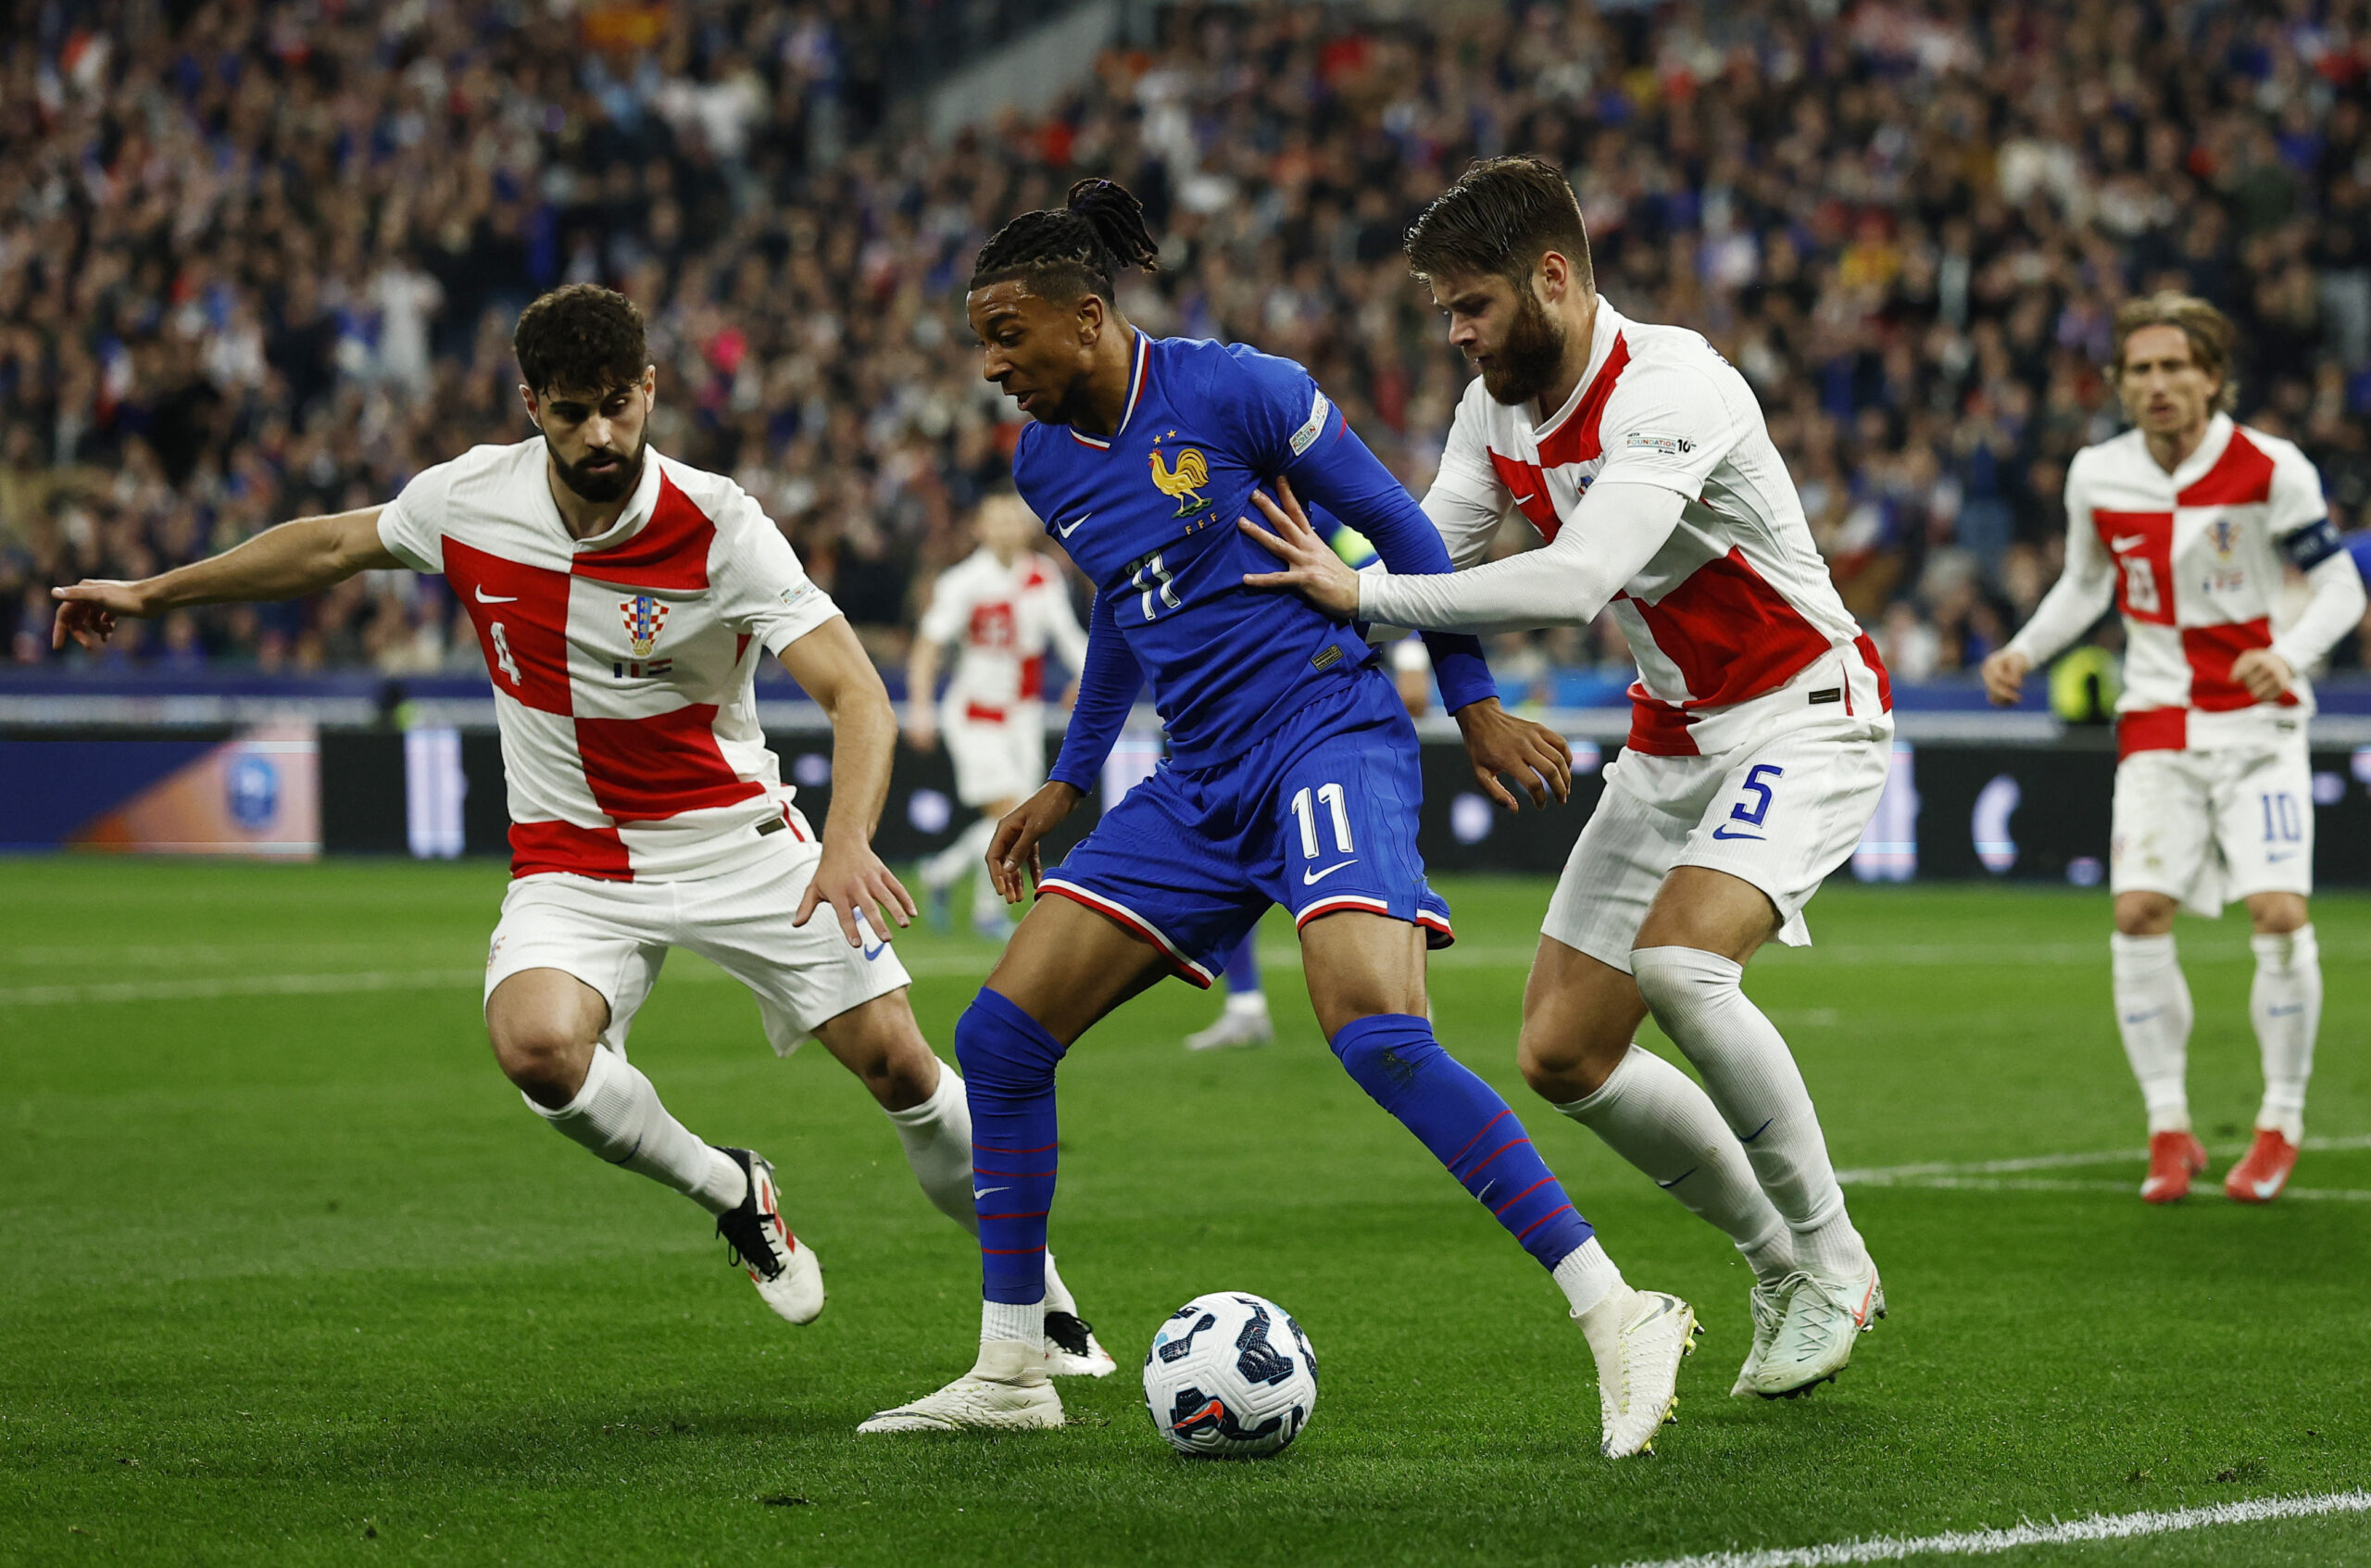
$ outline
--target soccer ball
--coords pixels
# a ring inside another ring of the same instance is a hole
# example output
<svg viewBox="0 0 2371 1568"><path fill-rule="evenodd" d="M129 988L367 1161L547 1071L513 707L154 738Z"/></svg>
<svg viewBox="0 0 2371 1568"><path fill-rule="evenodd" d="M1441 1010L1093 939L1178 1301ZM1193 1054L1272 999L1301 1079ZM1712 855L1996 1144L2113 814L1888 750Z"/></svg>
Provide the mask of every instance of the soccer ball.
<svg viewBox="0 0 2371 1568"><path fill-rule="evenodd" d="M1246 1292L1217 1292L1198 1297L1173 1314L1158 1331L1145 1359L1143 1378L1148 1411L1154 1425L1177 1450L1189 1456L1250 1459L1273 1456L1292 1442L1307 1423L1317 1395L1316 1360L1306 1336L1291 1316L1272 1301Z"/></svg>

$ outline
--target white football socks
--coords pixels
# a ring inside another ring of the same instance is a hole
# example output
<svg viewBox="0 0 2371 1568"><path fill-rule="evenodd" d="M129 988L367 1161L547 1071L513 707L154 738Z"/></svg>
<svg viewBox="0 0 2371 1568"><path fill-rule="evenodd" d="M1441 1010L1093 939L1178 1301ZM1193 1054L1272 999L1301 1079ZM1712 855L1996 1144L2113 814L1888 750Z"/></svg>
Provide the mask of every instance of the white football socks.
<svg viewBox="0 0 2371 1568"><path fill-rule="evenodd" d="M972 1174L972 1129L964 1084L953 1067L940 1060L938 1083L928 1099L910 1109L885 1112L897 1134L917 1180L934 1205L974 1236L979 1233ZM1047 1255L1045 1309L1076 1315L1076 1303L1061 1279L1050 1252Z"/></svg>
<svg viewBox="0 0 2371 1568"><path fill-rule="evenodd" d="M1693 1212L1727 1235L1763 1284L1775 1284L1795 1267L1793 1233L1760 1186L1743 1148L1703 1089L1673 1064L1635 1044L1595 1093L1554 1108L1596 1133L1613 1151L1645 1173Z"/></svg>
<svg viewBox="0 0 2371 1568"><path fill-rule="evenodd" d="M1041 1355L1045 1342L1044 1326L1046 1305L1042 1299L1036 1303L1016 1304L983 1300L981 1345L1014 1342L1023 1344Z"/></svg>
<svg viewBox="0 0 2371 1568"><path fill-rule="evenodd" d="M1656 1020L1702 1075L1707 1093L1743 1148L1760 1185L1792 1232L1799 1264L1831 1274L1846 1274L1868 1267L1868 1250L1850 1220L1809 1092L1782 1035L1741 990L1742 965L1717 954L1680 946L1634 949L1631 958L1634 976Z"/></svg>
<svg viewBox="0 0 2371 1568"><path fill-rule="evenodd" d="M1550 1275L1565 1295L1573 1317L1582 1318L1625 1284L1622 1273L1594 1235L1559 1262Z"/></svg>
<svg viewBox="0 0 2371 1568"><path fill-rule="evenodd" d="M937 1083L930 1098L911 1108L885 1112L895 1129L917 1180L933 1205L975 1236L978 1228L972 1185L972 1130L963 1082L953 1068L941 1060Z"/></svg>
<svg viewBox="0 0 2371 1568"><path fill-rule="evenodd" d="M2250 1013L2260 1045L2265 1092L2255 1125L2278 1130L2291 1145L2302 1144L2306 1087L2311 1073L2324 989L2314 927L2309 922L2291 933L2253 935L2251 943L2257 962L2250 997Z"/></svg>
<svg viewBox="0 0 2371 1568"><path fill-rule="evenodd" d="M2133 936L2118 934L2111 935L2113 992L2121 1039L2144 1098L2150 1134L2189 1130L2190 1124L2186 1090L2187 1045L2194 1016L2190 995L2179 965L2174 935Z"/></svg>
<svg viewBox="0 0 2371 1568"><path fill-rule="evenodd" d="M621 1056L607 1047L596 1047L581 1090L568 1104L554 1111L521 1095L522 1100L557 1130L606 1160L650 1177L692 1198L712 1213L721 1214L739 1205L747 1192L748 1177L737 1162L688 1131L665 1110L649 1080Z"/></svg>

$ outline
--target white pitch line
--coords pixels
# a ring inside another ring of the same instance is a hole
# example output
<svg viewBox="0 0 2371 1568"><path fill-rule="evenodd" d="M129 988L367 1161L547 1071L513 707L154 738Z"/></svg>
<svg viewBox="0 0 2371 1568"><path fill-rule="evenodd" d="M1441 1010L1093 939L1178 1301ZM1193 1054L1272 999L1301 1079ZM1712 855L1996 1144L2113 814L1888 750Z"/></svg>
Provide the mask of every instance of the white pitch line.
<svg viewBox="0 0 2371 1568"><path fill-rule="evenodd" d="M1988 1555L2031 1547L2126 1539L2220 1526L2346 1513L2371 1512L2371 1491L2358 1489L2338 1493L2257 1499L2167 1511L2091 1515L2081 1519L1911 1537L1881 1537L1801 1548L1736 1550L1625 1563L1622 1568L1836 1568L1840 1565L1904 1561L1913 1557Z"/></svg>
<svg viewBox="0 0 2371 1568"><path fill-rule="evenodd" d="M1923 1178L2001 1175L2035 1171L2145 1161L2149 1156L2144 1148L2066 1153L1977 1161L1943 1161L1838 1171L1836 1177L1839 1183L1873 1185L1897 1185ZM2300 1147L2307 1152L2344 1151L2371 1148L2371 1134L2334 1137L2308 1136ZM2243 1146L2218 1148L2214 1152L2233 1154L2243 1152Z"/></svg>

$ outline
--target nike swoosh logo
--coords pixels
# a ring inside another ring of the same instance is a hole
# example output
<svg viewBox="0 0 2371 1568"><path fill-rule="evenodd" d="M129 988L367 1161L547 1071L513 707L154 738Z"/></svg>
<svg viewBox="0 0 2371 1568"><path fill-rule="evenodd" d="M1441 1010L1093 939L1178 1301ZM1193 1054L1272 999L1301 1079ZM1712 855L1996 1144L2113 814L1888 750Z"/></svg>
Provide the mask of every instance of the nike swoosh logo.
<svg viewBox="0 0 2371 1568"><path fill-rule="evenodd" d="M1670 1190L1695 1173L1700 1167L1693 1167L1680 1175L1668 1181L1658 1182L1656 1185L1664 1190Z"/></svg>
<svg viewBox="0 0 2371 1568"><path fill-rule="evenodd" d="M1066 538L1094 514L1090 512L1079 516L1066 526L1059 522L1055 525L1058 537Z"/></svg>
<svg viewBox="0 0 2371 1568"><path fill-rule="evenodd" d="M2283 1185L2283 1179L2276 1177L2252 1183L2256 1197L2261 1199L2272 1198L2278 1192Z"/></svg>
<svg viewBox="0 0 2371 1568"><path fill-rule="evenodd" d="M2284 854L2274 854L2268 853L2265 857L2267 863L2282 863L2289 859L2296 858L2298 851L2291 851Z"/></svg>
<svg viewBox="0 0 2371 1568"><path fill-rule="evenodd" d="M1751 1134L1745 1136L1739 1141L1744 1144L1750 1144L1763 1134L1775 1120L1775 1117L1767 1120Z"/></svg>
<svg viewBox="0 0 2371 1568"><path fill-rule="evenodd" d="M2120 554L2135 550L2147 543L2147 537L2142 535L2114 537L2111 539L2111 548Z"/></svg>
<svg viewBox="0 0 2371 1568"><path fill-rule="evenodd" d="M476 601L482 604L495 604L519 601L517 596L489 596L481 585L474 588Z"/></svg>
<svg viewBox="0 0 2371 1568"><path fill-rule="evenodd" d="M1518 506L1524 505L1535 500L1538 497L1535 495L1515 495L1513 499Z"/></svg>
<svg viewBox="0 0 2371 1568"><path fill-rule="evenodd" d="M1766 841L1763 835L1733 832L1725 824L1716 828L1712 836L1719 840L1736 840Z"/></svg>
<svg viewBox="0 0 2371 1568"><path fill-rule="evenodd" d="M1358 859L1354 858L1337 863L1320 872L1304 871L1303 883L1304 886L1312 885L1342 869L1358 862Z"/></svg>
<svg viewBox="0 0 2371 1568"><path fill-rule="evenodd" d="M2267 1016L2277 1017L2299 1014L2304 1010L2302 1003L2286 1006L2266 1007Z"/></svg>
<svg viewBox="0 0 2371 1568"><path fill-rule="evenodd" d="M1009 1186L996 1186L985 1188L975 1188L973 1192L975 1201L996 1193L1010 1190Z"/></svg>

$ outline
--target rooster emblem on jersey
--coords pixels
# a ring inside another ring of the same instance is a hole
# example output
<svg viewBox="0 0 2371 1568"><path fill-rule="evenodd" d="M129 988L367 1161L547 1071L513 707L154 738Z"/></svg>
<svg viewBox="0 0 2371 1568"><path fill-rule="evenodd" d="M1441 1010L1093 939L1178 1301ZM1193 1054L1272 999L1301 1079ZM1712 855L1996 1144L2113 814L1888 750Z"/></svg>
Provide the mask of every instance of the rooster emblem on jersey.
<svg viewBox="0 0 2371 1568"><path fill-rule="evenodd" d="M630 639L633 655L637 659L650 656L669 617L670 606L644 594L620 603L620 611Z"/></svg>
<svg viewBox="0 0 2371 1568"><path fill-rule="evenodd" d="M1213 503L1199 492L1210 483L1207 461L1203 453L1195 447L1187 447L1178 450L1173 470L1164 460L1163 454L1156 448L1149 456L1151 480L1158 491L1179 501L1175 517L1188 517L1210 508Z"/></svg>

